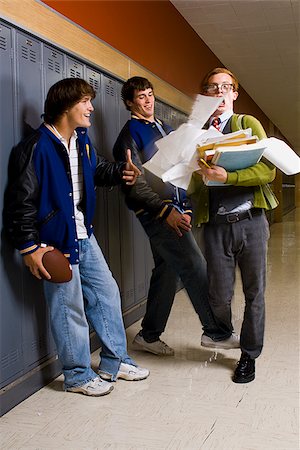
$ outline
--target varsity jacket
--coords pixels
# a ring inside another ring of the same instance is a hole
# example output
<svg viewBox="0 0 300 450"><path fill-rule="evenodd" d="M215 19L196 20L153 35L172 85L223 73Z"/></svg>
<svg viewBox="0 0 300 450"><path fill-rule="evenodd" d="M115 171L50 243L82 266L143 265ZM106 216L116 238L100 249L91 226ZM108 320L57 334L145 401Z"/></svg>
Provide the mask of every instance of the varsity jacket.
<svg viewBox="0 0 300 450"><path fill-rule="evenodd" d="M173 206L177 208L182 212L188 214L192 213L189 201L188 201L185 190L176 187L170 183L165 183L159 178L152 174L148 171L143 169L142 165L150 159L158 151L155 142L162 137L162 135L155 123L132 116L131 120L127 121L120 133L113 148L113 152L114 158L118 161L125 161L126 153L127 148L131 149L133 163L138 166L142 173L133 186L122 186L127 206L138 215L148 212L154 218L161 219L165 219L171 211ZM172 128L158 119L155 119L167 135L171 132Z"/></svg>
<svg viewBox="0 0 300 450"><path fill-rule="evenodd" d="M278 202L276 198L268 184L273 181L276 175L276 168L267 160L262 157L262 160L249 168L228 172L228 177L226 183L235 186L253 187L253 196L254 194L253 205L254 208L262 208L268 210L273 209L278 206ZM202 178L198 173L194 172L187 192L192 199L194 214L194 221L196 226L209 221L209 188L203 183ZM260 140L266 137L265 131L260 123L255 117L248 115L242 115L234 114L226 125L223 132L234 132L242 129L251 128L253 136L255 134Z"/></svg>
<svg viewBox="0 0 300 450"><path fill-rule="evenodd" d="M78 264L78 241L76 231L71 173L68 154L64 146L60 141L43 123L38 129L13 149L10 159L8 173L8 185L5 193L4 220L4 227L16 248L24 255L34 252L39 248L41 242L55 247L62 251L69 259L71 264ZM83 174L83 199L80 206L83 212L88 236L92 235L92 219L94 214L96 197L95 186L109 186L121 183L124 163L113 163L96 154L91 144L85 128L77 128L79 155L81 159Z"/></svg>

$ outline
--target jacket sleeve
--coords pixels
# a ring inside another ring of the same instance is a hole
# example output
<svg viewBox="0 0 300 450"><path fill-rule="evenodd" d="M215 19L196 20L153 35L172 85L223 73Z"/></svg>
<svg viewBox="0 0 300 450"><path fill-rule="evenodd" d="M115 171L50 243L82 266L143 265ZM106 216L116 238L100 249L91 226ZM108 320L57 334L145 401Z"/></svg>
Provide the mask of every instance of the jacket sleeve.
<svg viewBox="0 0 300 450"><path fill-rule="evenodd" d="M268 184L274 180L276 175L276 170L274 166L267 161L264 160L250 167L232 172L228 172L228 176L226 184L230 184L238 186L255 186Z"/></svg>
<svg viewBox="0 0 300 450"><path fill-rule="evenodd" d="M8 182L4 197L4 201L3 218L4 228L15 247L20 250L21 255L34 252L39 247L39 235L37 227L37 215L39 196L39 191L38 182L34 166L33 157L39 135L37 131L27 139L16 146L11 152L8 169Z"/></svg>
<svg viewBox="0 0 300 450"><path fill-rule="evenodd" d="M132 186L121 186L125 195L128 206L136 211L142 209L149 212L153 215L159 218L166 218L173 208L169 205L166 205L165 203L156 192L152 190L146 179L145 174L139 154L140 150L136 142L130 134L129 125L126 124L118 137L113 149L114 158L118 161L125 161L126 150L130 148L133 163L141 170L142 174L137 178L136 183Z"/></svg>
<svg viewBox="0 0 300 450"><path fill-rule="evenodd" d="M122 182L123 171L125 167L126 162L111 162L95 152L96 158L96 167L95 171L94 180L96 186L111 186L119 184Z"/></svg>

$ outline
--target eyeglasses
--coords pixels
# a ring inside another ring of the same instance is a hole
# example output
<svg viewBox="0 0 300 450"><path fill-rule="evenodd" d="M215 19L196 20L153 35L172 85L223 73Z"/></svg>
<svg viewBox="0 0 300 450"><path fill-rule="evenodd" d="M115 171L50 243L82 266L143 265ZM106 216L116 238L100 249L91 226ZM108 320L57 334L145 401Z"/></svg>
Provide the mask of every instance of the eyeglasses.
<svg viewBox="0 0 300 450"><path fill-rule="evenodd" d="M229 92L233 89L233 84L227 83L218 84L216 83L211 83L213 84L209 84L204 87L205 92L209 93L210 94L215 94L219 92L220 89L221 91L221 93L225 94Z"/></svg>

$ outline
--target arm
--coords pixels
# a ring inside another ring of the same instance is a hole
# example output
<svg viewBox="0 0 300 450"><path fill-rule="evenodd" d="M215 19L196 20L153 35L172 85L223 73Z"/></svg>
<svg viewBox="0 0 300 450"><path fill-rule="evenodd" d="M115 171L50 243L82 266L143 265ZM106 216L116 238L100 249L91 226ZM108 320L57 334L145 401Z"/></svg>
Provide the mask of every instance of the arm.
<svg viewBox="0 0 300 450"><path fill-rule="evenodd" d="M139 176L134 186L126 187L128 186L123 186L123 191L125 195L128 206L135 211L143 209L149 212L154 216L165 219L172 209L172 206L166 204L147 182L141 160L140 155L141 150L135 140L131 135L128 122L122 130L118 137L113 149L113 153L116 161L123 162L125 161L126 150L130 148L133 162L141 171L141 176Z"/></svg>
<svg viewBox="0 0 300 450"><path fill-rule="evenodd" d="M217 166L213 166L210 168L205 167L204 164L200 163L201 174L213 181L218 181L227 184L238 186L255 186L268 184L274 180L276 174L276 170L273 165L264 160L250 167L232 172L227 172L223 167Z"/></svg>
<svg viewBox="0 0 300 450"><path fill-rule="evenodd" d="M107 161L103 156L97 155L97 163L95 175L94 179L97 186L109 186L119 184L123 179L127 185L133 185L136 181L137 177L141 174L140 170L133 164L131 157L131 151L127 148L126 155L126 161L122 163L111 162Z"/></svg>
<svg viewBox="0 0 300 450"><path fill-rule="evenodd" d="M126 198L128 206L135 210L145 210L149 212L158 219L162 220L166 220L167 224L180 236L182 236L182 230L186 231L190 231L191 227L191 218L189 214L182 214L171 205L166 204L154 190L151 187L146 180L140 156L140 150L137 143L131 135L128 124L126 124L119 136L115 144L113 152L116 159L120 161L124 161L124 156L127 148L131 149L134 161L136 165L141 170L141 175L133 186L123 188Z"/></svg>
<svg viewBox="0 0 300 450"><path fill-rule="evenodd" d="M5 192L3 216L4 222L4 227L15 247L18 248L23 257L25 265L30 269L31 273L39 279L41 279L40 272L44 274L46 278L50 279L51 277L42 264L42 258L45 252L54 249L51 247L40 248L39 244L39 234L36 226L37 220L37 209L39 189L33 162L33 155L39 134L35 134L14 148L10 157L8 171L8 185Z"/></svg>

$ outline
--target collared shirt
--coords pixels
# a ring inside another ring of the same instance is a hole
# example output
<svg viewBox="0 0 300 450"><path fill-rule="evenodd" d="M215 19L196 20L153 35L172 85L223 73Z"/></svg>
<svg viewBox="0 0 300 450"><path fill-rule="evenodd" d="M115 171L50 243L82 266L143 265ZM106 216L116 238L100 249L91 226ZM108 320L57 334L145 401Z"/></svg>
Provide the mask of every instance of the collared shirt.
<svg viewBox="0 0 300 450"><path fill-rule="evenodd" d="M220 132L223 132L224 129L228 121L229 121L233 114L233 110L228 110L223 113L223 114L219 116L220 122L220 126L219 124L220 130ZM209 120L209 126L211 126L214 118L216 117L212 116Z"/></svg>
<svg viewBox="0 0 300 450"><path fill-rule="evenodd" d="M54 126L50 127L55 131L55 133L68 152L71 172L71 176L73 189L73 196L76 230L78 239L84 239L88 237L87 231L84 222L84 216L79 206L82 199L83 191L83 175L81 161L78 156L77 133L75 129L71 137L69 147L66 140L58 131Z"/></svg>

